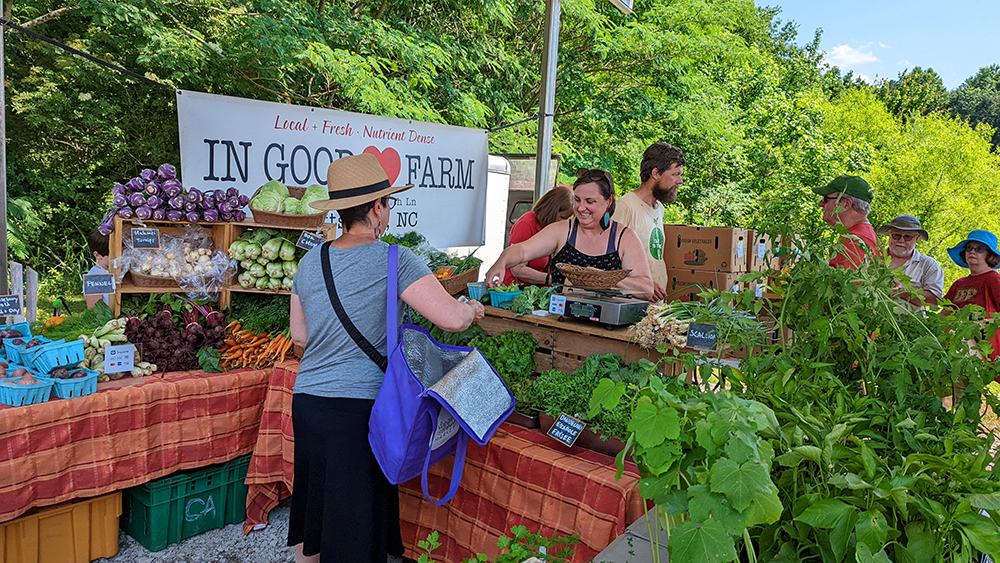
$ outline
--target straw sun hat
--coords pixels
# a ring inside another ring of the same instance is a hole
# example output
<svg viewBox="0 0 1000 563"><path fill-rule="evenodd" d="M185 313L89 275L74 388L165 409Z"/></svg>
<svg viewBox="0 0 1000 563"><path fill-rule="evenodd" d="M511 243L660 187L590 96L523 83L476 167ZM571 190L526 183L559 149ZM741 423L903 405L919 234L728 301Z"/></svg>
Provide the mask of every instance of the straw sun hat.
<svg viewBox="0 0 1000 563"><path fill-rule="evenodd" d="M330 163L328 170L328 183L329 199L311 202L310 206L316 209L328 211L346 209L379 199L379 198L410 189L414 185L392 186L384 170L375 156L367 153L344 157Z"/></svg>

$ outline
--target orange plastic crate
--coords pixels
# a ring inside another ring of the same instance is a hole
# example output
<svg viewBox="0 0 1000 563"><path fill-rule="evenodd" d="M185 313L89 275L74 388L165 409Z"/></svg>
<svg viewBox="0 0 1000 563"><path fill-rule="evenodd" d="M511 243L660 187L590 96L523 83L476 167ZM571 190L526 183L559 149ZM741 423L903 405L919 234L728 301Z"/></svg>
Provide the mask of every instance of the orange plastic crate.
<svg viewBox="0 0 1000 563"><path fill-rule="evenodd" d="M122 492L117 492L90 499L73 501L42 509L12 521L0 524L0 561L7 563L89 563L95 559L111 557L119 552L119 517L122 511Z"/></svg>

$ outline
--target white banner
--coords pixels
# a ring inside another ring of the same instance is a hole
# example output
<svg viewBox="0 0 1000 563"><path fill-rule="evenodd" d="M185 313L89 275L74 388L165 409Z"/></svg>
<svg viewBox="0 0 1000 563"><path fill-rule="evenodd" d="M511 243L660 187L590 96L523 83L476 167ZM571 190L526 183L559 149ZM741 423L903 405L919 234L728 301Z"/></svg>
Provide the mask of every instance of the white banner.
<svg viewBox="0 0 1000 563"><path fill-rule="evenodd" d="M270 179L294 186L327 185L327 167L335 158L369 152L378 158L393 186L412 184L416 187L398 195L399 204L392 210L389 231L398 234L415 230L436 247L477 246L485 242L486 191L488 166L488 136L484 130L373 116L349 112L283 104L178 90L177 99L181 160L179 174L185 187L209 190L235 188L248 196Z"/></svg>

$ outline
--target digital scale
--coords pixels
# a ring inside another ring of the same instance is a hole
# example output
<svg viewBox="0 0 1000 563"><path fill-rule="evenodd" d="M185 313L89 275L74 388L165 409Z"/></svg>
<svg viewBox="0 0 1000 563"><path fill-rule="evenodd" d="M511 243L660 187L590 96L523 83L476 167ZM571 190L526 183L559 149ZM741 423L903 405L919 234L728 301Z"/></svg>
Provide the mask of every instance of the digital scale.
<svg viewBox="0 0 1000 563"><path fill-rule="evenodd" d="M599 290L595 289L584 289L567 286L563 288L561 296L566 299L564 315L586 319L611 326L633 325L645 316L649 302L635 298L616 289Z"/></svg>

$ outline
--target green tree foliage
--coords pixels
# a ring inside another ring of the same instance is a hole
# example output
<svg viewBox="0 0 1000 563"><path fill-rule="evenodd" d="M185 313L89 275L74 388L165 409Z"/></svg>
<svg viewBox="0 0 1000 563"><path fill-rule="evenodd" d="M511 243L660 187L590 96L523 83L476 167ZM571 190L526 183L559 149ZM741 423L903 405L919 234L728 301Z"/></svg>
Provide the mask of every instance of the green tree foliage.
<svg viewBox="0 0 1000 563"><path fill-rule="evenodd" d="M951 94L948 106L955 114L968 120L971 125L975 126L982 123L988 124L993 130L992 143L995 148L1000 144L1000 135L997 131L1000 127L1000 65L992 65L980 69L976 74L968 79Z"/></svg>
<svg viewBox="0 0 1000 563"><path fill-rule="evenodd" d="M943 109L948 101L948 93L939 75L930 68L925 70L918 66L911 70L907 70L899 74L897 80L883 80L879 82L875 89L878 96L892 115L905 119L914 114L924 115Z"/></svg>

